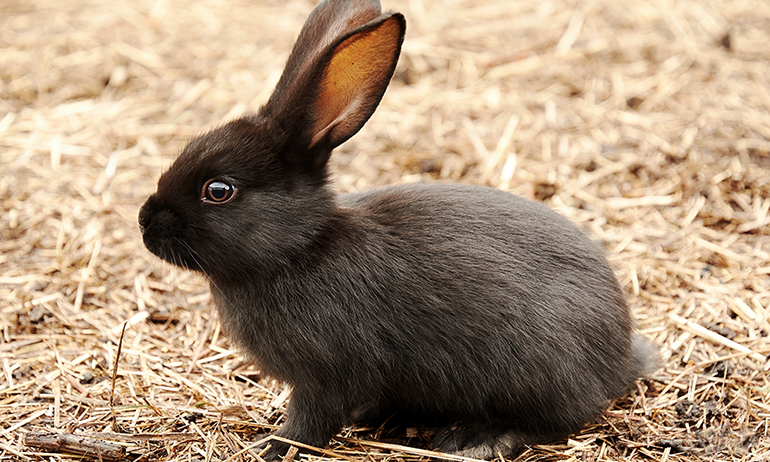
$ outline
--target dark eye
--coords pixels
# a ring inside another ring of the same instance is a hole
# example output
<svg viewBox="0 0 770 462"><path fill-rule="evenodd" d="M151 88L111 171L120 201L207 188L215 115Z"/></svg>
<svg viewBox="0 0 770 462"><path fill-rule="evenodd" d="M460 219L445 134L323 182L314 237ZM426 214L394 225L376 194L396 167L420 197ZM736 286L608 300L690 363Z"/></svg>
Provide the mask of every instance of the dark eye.
<svg viewBox="0 0 770 462"><path fill-rule="evenodd" d="M202 191L201 200L205 202L221 204L229 201L234 197L236 190L234 185L218 180L212 179L205 184Z"/></svg>

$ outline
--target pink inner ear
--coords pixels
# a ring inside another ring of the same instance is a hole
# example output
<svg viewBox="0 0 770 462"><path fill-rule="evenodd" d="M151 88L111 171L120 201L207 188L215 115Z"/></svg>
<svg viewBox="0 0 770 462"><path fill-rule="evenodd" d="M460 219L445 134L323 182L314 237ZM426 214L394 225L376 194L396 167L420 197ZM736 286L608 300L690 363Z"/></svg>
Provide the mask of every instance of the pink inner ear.
<svg viewBox="0 0 770 462"><path fill-rule="evenodd" d="M316 121L313 127L312 146L324 138L328 139L332 146L336 146L360 129L373 112L387 86L400 50L402 31L402 24L396 16L391 16L378 25L355 34L341 42L337 47L323 73L315 105Z"/></svg>

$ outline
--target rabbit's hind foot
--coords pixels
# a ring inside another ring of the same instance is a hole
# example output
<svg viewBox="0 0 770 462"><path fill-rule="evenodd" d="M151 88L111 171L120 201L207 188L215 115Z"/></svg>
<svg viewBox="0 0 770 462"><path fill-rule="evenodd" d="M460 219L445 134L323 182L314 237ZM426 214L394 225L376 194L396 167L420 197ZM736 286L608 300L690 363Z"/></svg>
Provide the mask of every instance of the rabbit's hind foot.
<svg viewBox="0 0 770 462"><path fill-rule="evenodd" d="M522 452L528 445L539 444L551 439L543 436L524 432L518 429L499 425L485 424L456 424L447 427L438 432L433 439L433 447L438 451L475 459L490 460L500 457L513 457Z"/></svg>

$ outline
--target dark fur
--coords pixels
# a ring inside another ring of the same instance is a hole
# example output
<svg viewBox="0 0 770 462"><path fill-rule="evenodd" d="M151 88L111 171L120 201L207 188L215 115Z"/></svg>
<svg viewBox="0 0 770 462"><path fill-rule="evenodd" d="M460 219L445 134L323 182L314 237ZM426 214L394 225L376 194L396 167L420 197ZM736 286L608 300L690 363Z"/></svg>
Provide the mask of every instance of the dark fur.
<svg viewBox="0 0 770 462"><path fill-rule="evenodd" d="M143 206L139 219L147 249L169 262L207 274L222 321L230 336L267 374L293 386L286 422L276 434L322 448L347 423L361 419L376 420L398 413L451 423L433 441L439 449L480 457L514 453L531 444L568 435L595 417L609 400L627 391L649 362L649 349L644 341L632 338L632 321L622 293L601 251L575 225L542 205L491 188L450 185L412 185L338 196L327 187L326 159L337 142L322 142L310 149L306 123L288 124L285 111L299 111L289 103L279 117L271 102L260 114L232 122L192 141L159 182L157 191ZM200 201L201 187L210 178L223 178L237 187L237 195L228 204L211 204ZM288 76L277 89L308 105L314 91L312 78L304 95ZM285 446L279 445L266 457L275 458ZM308 120L313 114L303 114L295 120ZM330 55L322 49L311 56Z"/></svg>

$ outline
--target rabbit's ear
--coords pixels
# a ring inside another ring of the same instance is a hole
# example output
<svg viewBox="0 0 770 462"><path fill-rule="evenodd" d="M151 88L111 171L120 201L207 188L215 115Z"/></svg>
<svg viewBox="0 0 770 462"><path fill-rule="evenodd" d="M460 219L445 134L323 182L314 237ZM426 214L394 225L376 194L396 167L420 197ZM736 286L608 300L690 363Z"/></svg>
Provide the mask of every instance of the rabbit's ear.
<svg viewBox="0 0 770 462"><path fill-rule="evenodd" d="M327 51L330 45L342 36L377 18L381 13L380 0L325 0L316 6L307 19L296 41L273 96L274 98L282 93L304 74L312 71L320 57Z"/></svg>
<svg viewBox="0 0 770 462"><path fill-rule="evenodd" d="M283 136L288 144L286 155L292 163L302 163L315 169L324 167L332 149L348 139L359 130L375 110L394 72L405 31L405 21L402 15L397 13L380 14L379 2L368 0L325 0L311 14L302 30L275 91L262 111L273 133Z"/></svg>
<svg viewBox="0 0 770 462"><path fill-rule="evenodd" d="M322 142L333 148L345 141L358 131L370 117L379 103L392 76L399 56L405 30L405 22L403 16L397 13L389 13L356 30L335 44L323 69L318 76L314 98L311 147Z"/></svg>

